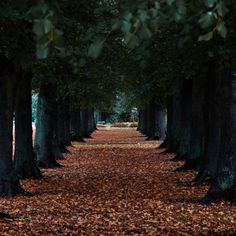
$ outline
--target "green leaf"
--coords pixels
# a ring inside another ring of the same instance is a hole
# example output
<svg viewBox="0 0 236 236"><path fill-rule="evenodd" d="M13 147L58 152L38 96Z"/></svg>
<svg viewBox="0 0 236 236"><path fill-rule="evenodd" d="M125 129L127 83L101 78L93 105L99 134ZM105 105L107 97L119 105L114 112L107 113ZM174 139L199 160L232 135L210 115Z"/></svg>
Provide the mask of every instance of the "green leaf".
<svg viewBox="0 0 236 236"><path fill-rule="evenodd" d="M127 11L127 12L124 13L123 17L126 21L130 21L131 20L133 16L132 13Z"/></svg>
<svg viewBox="0 0 236 236"><path fill-rule="evenodd" d="M227 14L229 10L228 9L223 2L224 1L220 1L217 5L217 11L220 16L224 17L226 14L226 12Z"/></svg>
<svg viewBox="0 0 236 236"><path fill-rule="evenodd" d="M148 27L146 25L142 25L142 26L138 32L139 39L140 38L145 40L146 39L147 39L151 38L152 34Z"/></svg>
<svg viewBox="0 0 236 236"><path fill-rule="evenodd" d="M138 40L137 36L131 33L129 33L125 35L124 41L129 48L134 49L138 44Z"/></svg>
<svg viewBox="0 0 236 236"><path fill-rule="evenodd" d="M43 20L35 20L33 26L33 32L38 36L40 36L44 35L44 24Z"/></svg>
<svg viewBox="0 0 236 236"><path fill-rule="evenodd" d="M117 22L116 23L112 25L112 30L118 30L120 28L120 24L121 23Z"/></svg>
<svg viewBox="0 0 236 236"><path fill-rule="evenodd" d="M218 0L205 0L206 7L207 6L211 8L214 6L217 1Z"/></svg>
<svg viewBox="0 0 236 236"><path fill-rule="evenodd" d="M105 39L96 39L94 43L92 44L91 45L88 51L88 56L94 59L96 59L101 53Z"/></svg>
<svg viewBox="0 0 236 236"><path fill-rule="evenodd" d="M204 14L202 14L202 15L198 22L199 22L199 23L203 29L207 28L215 23L216 19L215 14L212 12L210 11Z"/></svg>
<svg viewBox="0 0 236 236"><path fill-rule="evenodd" d="M139 12L139 18L141 22L145 22L146 21L148 17L147 12L142 10L142 11Z"/></svg>
<svg viewBox="0 0 236 236"><path fill-rule="evenodd" d="M175 1L176 0L167 0L167 4L171 6Z"/></svg>
<svg viewBox="0 0 236 236"><path fill-rule="evenodd" d="M84 67L86 65L86 61L85 58L81 58L79 61L79 67Z"/></svg>
<svg viewBox="0 0 236 236"><path fill-rule="evenodd" d="M122 32L126 33L130 31L132 26L130 22L126 21L122 21L122 25L121 28Z"/></svg>
<svg viewBox="0 0 236 236"><path fill-rule="evenodd" d="M177 0L177 8L175 14L174 14L176 22L178 22L182 20L186 15L187 12L187 8L185 2L182 0Z"/></svg>
<svg viewBox="0 0 236 236"><path fill-rule="evenodd" d="M222 23L218 24L217 29L218 33L220 34L222 38L226 38L227 34L227 29L224 22L220 22Z"/></svg>
<svg viewBox="0 0 236 236"><path fill-rule="evenodd" d="M213 37L213 31L210 32L204 35L199 36L198 41L208 41L212 39Z"/></svg>
<svg viewBox="0 0 236 236"><path fill-rule="evenodd" d="M47 19L45 19L43 25L44 23L44 33L46 34L50 32L52 26L52 22Z"/></svg>
<svg viewBox="0 0 236 236"><path fill-rule="evenodd" d="M151 8L149 12L150 12L150 14L153 18L157 17L158 12L157 9L153 8Z"/></svg>
<svg viewBox="0 0 236 236"><path fill-rule="evenodd" d="M42 59L46 59L48 57L49 49L46 47L41 46L37 46L36 55L37 53L37 58Z"/></svg>

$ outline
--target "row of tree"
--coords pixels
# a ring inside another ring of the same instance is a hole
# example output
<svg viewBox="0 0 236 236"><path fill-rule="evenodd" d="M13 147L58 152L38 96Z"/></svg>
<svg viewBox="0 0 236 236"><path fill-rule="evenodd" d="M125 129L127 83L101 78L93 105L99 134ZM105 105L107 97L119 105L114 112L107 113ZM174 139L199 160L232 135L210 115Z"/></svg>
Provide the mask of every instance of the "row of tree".
<svg viewBox="0 0 236 236"><path fill-rule="evenodd" d="M94 128L92 115L93 109L110 110L115 102L118 94L124 94L128 98L133 100L133 106L139 107L139 129L150 138L167 138L162 146L166 147L168 151L177 153L176 160L185 160L185 166L180 170L193 169L198 170L198 177L193 181L199 184L210 178L212 184L205 200L206 202L229 196L233 199L236 177L234 144L235 140L235 57L236 48L235 41L236 3L232 0L208 0L198 1L180 0L94 1L76 1L50 0L37 2L21 1L17 3L2 1L0 5L0 91L0 178L2 194L13 195L20 191L19 177L39 173L34 156L35 151L38 164L44 167L53 167L58 165L56 159L62 158L61 153L65 151L71 140L78 140L89 135ZM31 132L31 90L39 94L35 142L34 149ZM16 140L14 163L12 156L12 118L14 113L16 121ZM17 155L22 155L29 163L30 169L19 160L20 168L16 172ZM167 130L165 130L165 117L167 109ZM80 125L83 120L91 120L86 124ZM83 118L79 118L82 113Z"/></svg>
<svg viewBox="0 0 236 236"><path fill-rule="evenodd" d="M139 115L140 119L139 130L151 138L163 139L165 132L165 109L167 109L167 122L166 137L161 147L167 148L165 152L176 153L175 161L181 160L185 161L185 165L177 169L178 171L193 170L197 171L196 177L191 183L198 185L210 181L211 185L203 201L207 203L221 199L226 199L235 202L236 165L235 140L235 125L236 119L235 114L235 82L236 78L235 41L236 34L234 25L236 21L236 17L234 13L236 5L234 1L204 1L149 1L149 5L145 4L138 10L139 6L132 5L122 19L129 22L133 27L123 31L126 36L131 33L128 44L132 49L134 63L140 63L136 73L130 74L133 87L132 91L136 97L139 108ZM157 20L158 28L156 33L153 27L153 19ZM137 17L143 24L133 23ZM147 27L142 30L138 27ZM138 57L142 51L142 57Z"/></svg>
<svg viewBox="0 0 236 236"><path fill-rule="evenodd" d="M57 160L65 159L62 154L68 152L67 147L70 146L72 141L83 141L84 137L88 138L95 129L94 112L93 107L82 107L74 101L70 102L71 96L61 97L56 96L55 84L44 82L40 85L38 99L37 113L36 132L34 146L33 143L32 120L31 95L32 91L31 87L32 73L23 71L16 71L11 63L6 56L1 55L0 97L1 102L0 111L0 139L1 145L0 149L1 165L1 195L13 196L23 191L20 186L19 180L27 178L41 178L42 174L39 167L48 168L59 167ZM13 116L15 119L15 134L13 138Z"/></svg>
<svg viewBox="0 0 236 236"><path fill-rule="evenodd" d="M20 184L20 179L31 178L42 178L41 168L52 168L61 166L57 161L63 159L72 141L83 141L83 138L88 138L95 129L94 110L111 106L116 97L116 90L118 79L110 80L110 76L114 75L115 71L111 70L112 61L104 62L110 58L106 57L95 64L88 56L88 48L94 37L93 30L106 15L98 12L100 5L97 1L66 2L62 1L34 2L24 1L16 2L3 0L0 4L0 124L0 195L12 196L24 192ZM36 125L36 131L32 132L32 94L38 94ZM13 124L16 125L13 131ZM94 12L97 8L98 13Z"/></svg>

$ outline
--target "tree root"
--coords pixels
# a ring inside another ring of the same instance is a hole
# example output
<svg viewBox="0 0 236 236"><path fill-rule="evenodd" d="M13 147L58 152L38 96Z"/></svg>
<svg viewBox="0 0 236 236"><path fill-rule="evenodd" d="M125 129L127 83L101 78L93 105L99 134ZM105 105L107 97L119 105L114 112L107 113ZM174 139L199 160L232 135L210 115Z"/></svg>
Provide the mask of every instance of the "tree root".
<svg viewBox="0 0 236 236"><path fill-rule="evenodd" d="M184 163L184 164L183 166L176 168L176 170L174 171L178 172L182 172L192 170L196 170L197 166L196 168L196 164L195 162L191 160L192 161L188 160Z"/></svg>
<svg viewBox="0 0 236 236"><path fill-rule="evenodd" d="M37 163L39 167L44 169L55 168L59 168L63 166L61 165L55 160L38 160Z"/></svg>
<svg viewBox="0 0 236 236"><path fill-rule="evenodd" d="M43 177L42 173L38 167L35 163L31 164L30 166L30 164L19 167L15 170L17 175L20 179L41 179Z"/></svg>
<svg viewBox="0 0 236 236"><path fill-rule="evenodd" d="M12 198L13 197L20 194L24 194L25 191L24 190L20 185L20 184L19 180L1 180L0 183L0 196L4 196Z"/></svg>
<svg viewBox="0 0 236 236"><path fill-rule="evenodd" d="M173 158L172 157L171 161L178 162L178 161L182 161L186 160L186 155L182 155L178 154Z"/></svg>
<svg viewBox="0 0 236 236"><path fill-rule="evenodd" d="M161 146L157 147L161 149L162 148L167 148L168 144L168 141L166 139L159 145Z"/></svg>
<svg viewBox="0 0 236 236"><path fill-rule="evenodd" d="M190 182L192 186L198 186L202 185L207 182L210 182L211 180L211 178L209 172L205 170L206 171L202 171L198 172L197 176Z"/></svg>

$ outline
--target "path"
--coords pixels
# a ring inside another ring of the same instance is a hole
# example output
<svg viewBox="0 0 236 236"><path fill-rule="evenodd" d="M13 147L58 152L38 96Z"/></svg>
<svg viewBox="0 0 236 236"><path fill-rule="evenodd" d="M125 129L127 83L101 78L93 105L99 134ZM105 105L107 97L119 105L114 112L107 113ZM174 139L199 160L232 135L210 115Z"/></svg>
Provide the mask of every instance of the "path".
<svg viewBox="0 0 236 236"><path fill-rule="evenodd" d="M224 203L207 206L200 205L198 201L205 194L207 187L189 187L186 183L193 178L194 173L177 173L172 171L182 163L174 163L170 161L172 156L160 154L161 150L157 149L158 141L148 141L134 129L104 130L95 131L92 139L88 139L86 143L75 143L71 150L71 154L66 156L66 160L61 162L64 166L63 168L44 171L45 178L40 181L32 180L23 181L24 187L29 191L38 193L32 197L19 196L12 200L6 199L0 199L1 208L17 218L8 220L0 219L0 235L22 235L201 235L213 232L223 233L236 231L236 209Z"/></svg>

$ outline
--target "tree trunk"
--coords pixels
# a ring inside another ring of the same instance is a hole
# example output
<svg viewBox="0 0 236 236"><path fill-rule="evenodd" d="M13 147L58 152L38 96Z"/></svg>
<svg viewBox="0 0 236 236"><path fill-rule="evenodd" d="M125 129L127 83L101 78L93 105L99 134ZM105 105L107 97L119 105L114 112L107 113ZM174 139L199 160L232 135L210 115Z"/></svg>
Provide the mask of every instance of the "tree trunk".
<svg viewBox="0 0 236 236"><path fill-rule="evenodd" d="M38 167L37 167L35 158L35 154L33 150L32 131L32 119L31 96L31 83L32 73L23 73L18 79L18 83L16 96L15 101L15 158L14 162L15 166L15 170L18 176L23 179L28 178L41 178L42 174Z"/></svg>
<svg viewBox="0 0 236 236"><path fill-rule="evenodd" d="M192 82L192 108L191 110L192 114L191 118L190 135L190 144L189 153L186 157L185 165L181 168L184 170L198 170L200 162L204 154L204 142L205 136L204 117L204 113L203 111L205 99L204 89L205 87L205 79L202 75L198 77L194 78Z"/></svg>
<svg viewBox="0 0 236 236"><path fill-rule="evenodd" d="M220 107L221 89L220 77L216 75L216 63L213 61L209 62L209 66L206 84L205 94L204 113L205 132L205 136L204 153L200 161L200 165L198 174L194 181L196 185L197 184L202 184L205 180L209 179L214 179L217 171L217 160L218 160L221 141L221 115L222 111Z"/></svg>
<svg viewBox="0 0 236 236"><path fill-rule="evenodd" d="M59 142L58 133L58 129L60 129L60 127L58 127L58 118L59 118L57 106L58 100L56 103L55 114L53 116L54 121L53 122L53 143L52 141L53 145L53 152L56 160L64 160L65 158L63 154L60 149Z"/></svg>
<svg viewBox="0 0 236 236"><path fill-rule="evenodd" d="M235 148L236 144L236 77L231 68L224 70L224 76L222 76L221 85L222 94L221 105L221 137L219 157L215 161L217 164L217 169L215 177L206 196L203 200L206 203L212 202L222 198L232 200L235 204L236 200L236 186L236 152Z"/></svg>
<svg viewBox="0 0 236 236"><path fill-rule="evenodd" d="M185 160L186 156L189 155L190 149L190 140L191 126L192 110L191 112L192 106L192 80L187 80L185 79L181 87L181 93L180 91L181 97L180 101L181 113L180 136L180 140L179 145L177 152L176 160Z"/></svg>
<svg viewBox="0 0 236 236"><path fill-rule="evenodd" d="M5 55L0 55L0 196L7 196L11 197L15 195L24 192L20 185L19 178L14 170L12 156L12 147L13 139L12 134L13 112L12 107L13 109L12 85L13 81L12 74L12 69L10 64L8 60Z"/></svg>
<svg viewBox="0 0 236 236"><path fill-rule="evenodd" d="M94 129L93 122L92 113L92 109L90 109L92 108L88 109L88 133L91 135L94 130L93 127Z"/></svg>
<svg viewBox="0 0 236 236"><path fill-rule="evenodd" d="M65 130L65 118L64 103L62 99L59 99L57 103L57 136L59 148L62 153L68 153L67 146Z"/></svg>
<svg viewBox="0 0 236 236"><path fill-rule="evenodd" d="M182 114L181 111L181 107L180 98L181 98L179 89L176 89L176 90L172 96L171 95L171 100L168 107L169 109L169 120L169 127L168 142L168 146L166 152L177 152L178 149L180 144L181 134L181 118Z"/></svg>
<svg viewBox="0 0 236 236"><path fill-rule="evenodd" d="M56 113L55 110L55 95L53 91L55 91L55 87L51 84L43 84L40 88L38 103L37 118L36 129L35 150L37 155L37 159L38 165L44 168L48 168L59 167L61 164L57 163L54 151L54 139L53 141L54 135L54 123L55 119L54 117Z"/></svg>
<svg viewBox="0 0 236 236"><path fill-rule="evenodd" d="M64 110L64 118L65 134L65 142L66 146L71 146L71 142L70 129L70 100L68 95L64 100L63 102Z"/></svg>
<svg viewBox="0 0 236 236"><path fill-rule="evenodd" d="M139 107L138 112L138 124L137 131L142 132L141 130L143 129L141 129L142 125L142 111Z"/></svg>
<svg viewBox="0 0 236 236"><path fill-rule="evenodd" d="M88 124L89 120L89 116L88 112L89 113L87 108L86 108L82 110L82 118L81 116L82 122L82 136L85 138L91 138L90 134L88 128L89 130Z"/></svg>
<svg viewBox="0 0 236 236"><path fill-rule="evenodd" d="M93 133L95 130L97 130L95 119L95 111L93 107L91 110L91 128Z"/></svg>
<svg viewBox="0 0 236 236"><path fill-rule="evenodd" d="M146 122L145 117L146 111L143 107L141 110L140 108L139 115L139 131L144 134L145 132L145 126Z"/></svg>
<svg viewBox="0 0 236 236"><path fill-rule="evenodd" d="M166 120L165 122L166 117L166 113L165 109L161 106L160 105L156 105L155 114L155 131L154 136L156 140L164 140L166 136Z"/></svg>
<svg viewBox="0 0 236 236"><path fill-rule="evenodd" d="M71 106L70 119L70 127L71 141L77 141L82 142L84 141L82 137L81 122L80 112L80 108L79 105L73 105Z"/></svg>
<svg viewBox="0 0 236 236"><path fill-rule="evenodd" d="M173 113L173 109L172 96L168 96L170 97L167 100L167 118L166 135L165 140L163 142L159 147L160 148L168 148L166 147L170 146L173 126L173 117L172 119Z"/></svg>
<svg viewBox="0 0 236 236"><path fill-rule="evenodd" d="M149 140L154 139L155 129L155 105L153 101L151 101L147 104L146 115L146 125L147 125L145 134L146 134Z"/></svg>

